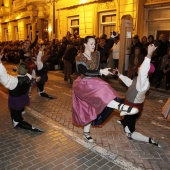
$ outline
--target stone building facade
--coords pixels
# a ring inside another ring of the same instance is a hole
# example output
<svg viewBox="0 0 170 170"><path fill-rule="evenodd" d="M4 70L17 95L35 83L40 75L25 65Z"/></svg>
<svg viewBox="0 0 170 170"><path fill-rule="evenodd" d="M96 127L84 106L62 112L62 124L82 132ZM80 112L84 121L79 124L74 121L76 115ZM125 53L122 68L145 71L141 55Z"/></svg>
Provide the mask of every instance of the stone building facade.
<svg viewBox="0 0 170 170"><path fill-rule="evenodd" d="M94 35L99 36L105 33L109 36L111 31L116 31L120 32L121 24L121 18L125 15L130 15L133 20L133 35L138 34L141 38L145 35L147 36L152 34L156 39L160 33L165 32L169 38L170 36L170 30L169 32L170 24L170 0L21 0L1 0L0 15L0 41L23 40L29 35L30 39L33 40L35 36L35 30L40 30L40 39L47 39L51 40L55 38L61 39L69 30L72 34L76 31L79 33L80 37L84 37L87 35Z"/></svg>

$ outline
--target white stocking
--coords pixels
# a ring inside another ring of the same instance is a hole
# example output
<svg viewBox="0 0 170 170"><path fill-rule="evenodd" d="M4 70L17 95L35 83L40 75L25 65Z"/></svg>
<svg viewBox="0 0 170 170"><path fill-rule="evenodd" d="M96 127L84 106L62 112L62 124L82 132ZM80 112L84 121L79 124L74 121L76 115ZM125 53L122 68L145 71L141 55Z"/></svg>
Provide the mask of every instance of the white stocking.
<svg viewBox="0 0 170 170"><path fill-rule="evenodd" d="M118 106L120 103L114 100L113 100L106 106L112 108L113 108L118 110ZM126 111L129 107L129 106L122 104L120 105L120 109L123 107Z"/></svg>
<svg viewBox="0 0 170 170"><path fill-rule="evenodd" d="M135 132L131 133L127 125L124 130L125 130L127 136L130 136L131 138L139 141L145 142L149 142L149 137L147 137L138 132ZM131 135L129 135L129 134L130 134Z"/></svg>
<svg viewBox="0 0 170 170"><path fill-rule="evenodd" d="M139 110L136 108L131 108L131 107L127 105L121 104L118 102L114 100L113 100L106 106L108 107L116 109L122 112L119 114L122 116L126 115L130 115L138 113ZM128 110L130 107L131 109L128 111Z"/></svg>
<svg viewBox="0 0 170 170"><path fill-rule="evenodd" d="M84 127L84 132L90 132L91 123L90 123L85 126Z"/></svg>
<svg viewBox="0 0 170 170"><path fill-rule="evenodd" d="M145 136L138 132L133 132L131 136L133 139L144 142L149 142L149 137Z"/></svg>
<svg viewBox="0 0 170 170"><path fill-rule="evenodd" d="M113 100L106 106L108 107L116 109L118 109L118 106L120 103L114 100Z"/></svg>
<svg viewBox="0 0 170 170"><path fill-rule="evenodd" d="M14 118L13 120L13 126L16 127L19 122L14 121Z"/></svg>

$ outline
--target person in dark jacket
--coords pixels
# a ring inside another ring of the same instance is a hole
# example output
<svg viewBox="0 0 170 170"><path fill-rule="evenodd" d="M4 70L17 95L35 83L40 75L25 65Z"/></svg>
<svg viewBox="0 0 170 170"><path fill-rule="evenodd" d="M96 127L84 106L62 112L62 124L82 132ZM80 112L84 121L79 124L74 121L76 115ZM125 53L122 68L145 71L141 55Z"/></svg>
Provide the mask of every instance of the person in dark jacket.
<svg viewBox="0 0 170 170"><path fill-rule="evenodd" d="M23 47L19 52L20 58L20 62L25 62L27 64L28 68L28 73L32 75L32 73L34 78L36 76L35 69L36 68L35 63L32 57L32 50L35 46L37 44L38 40L39 31L36 31L36 36L34 41L32 44L31 41L29 39L25 40L24 45L23 43ZM33 82L30 86L29 95L31 99L31 90L34 83L34 80Z"/></svg>
<svg viewBox="0 0 170 170"><path fill-rule="evenodd" d="M131 52L131 54L133 54L135 53L135 48L138 47L141 49L142 46L140 40L139 41L139 37L140 36L136 35L132 38Z"/></svg>
<svg viewBox="0 0 170 170"><path fill-rule="evenodd" d="M29 60L30 57L32 57L32 51L30 51L34 48L38 41L38 37L39 33L40 32L36 31L36 36L34 41L32 44L31 41L28 39L26 39L23 45L23 47L20 51L20 57L21 61L26 62L28 60Z"/></svg>
<svg viewBox="0 0 170 170"><path fill-rule="evenodd" d="M128 77L132 79L137 76L138 70L138 69L142 63L144 59L144 56L139 52L141 51L139 47L136 47L135 49L135 53L131 55L130 61L129 62L128 73Z"/></svg>
<svg viewBox="0 0 170 170"><path fill-rule="evenodd" d="M75 60L75 58L77 55L79 45L78 42L76 42L72 45L68 45L65 52L63 57L64 65L64 81L66 81L70 80L70 76L73 72L73 67Z"/></svg>
<svg viewBox="0 0 170 170"><path fill-rule="evenodd" d="M20 53L20 60L24 62L28 65L29 71L28 71L31 75L32 73L32 71L35 67L32 57L32 50L35 46L37 44L39 32L37 31L36 30L36 35L35 39L33 43L31 43L31 41L27 39L27 41L26 39L23 45L23 48L21 49L19 53Z"/></svg>
<svg viewBox="0 0 170 170"><path fill-rule="evenodd" d="M169 46L170 48L170 43L167 39L167 36L164 34L160 34L159 41L157 42L158 46L158 47L155 52L156 52L156 56L154 58L155 61L154 62L156 70L155 78L157 75L156 76L157 72L160 70L161 62L162 64L163 55L164 57L167 53ZM157 87L157 84L155 84L155 87Z"/></svg>
<svg viewBox="0 0 170 170"><path fill-rule="evenodd" d="M161 82L162 79L165 74L166 80L166 85L165 89L168 90L170 89L170 50L169 48L167 54L163 57L160 65L160 69L158 71L156 77L155 88L158 88L160 86Z"/></svg>
<svg viewBox="0 0 170 170"><path fill-rule="evenodd" d="M23 111L25 106L29 103L30 99L29 101L28 91L30 87L32 77L31 75L26 72L28 72L28 68L26 64L22 62L22 63L19 64L18 69L18 75L16 76L12 76L8 75L5 68L0 59L0 81L4 87L8 88L9 90L8 105L11 113L11 117L14 128L20 128L30 130L36 132L44 132L41 129L34 127L23 119L22 114Z"/></svg>

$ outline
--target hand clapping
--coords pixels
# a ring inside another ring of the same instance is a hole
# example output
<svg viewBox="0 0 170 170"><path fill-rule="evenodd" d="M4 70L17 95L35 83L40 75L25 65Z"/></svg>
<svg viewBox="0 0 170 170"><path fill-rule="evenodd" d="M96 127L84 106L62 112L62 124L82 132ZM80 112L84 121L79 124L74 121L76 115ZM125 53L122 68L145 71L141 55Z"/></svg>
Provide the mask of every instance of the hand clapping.
<svg viewBox="0 0 170 170"><path fill-rule="evenodd" d="M113 72L112 71L113 75L115 75L119 76L120 74L118 69L117 68L112 70L114 71Z"/></svg>

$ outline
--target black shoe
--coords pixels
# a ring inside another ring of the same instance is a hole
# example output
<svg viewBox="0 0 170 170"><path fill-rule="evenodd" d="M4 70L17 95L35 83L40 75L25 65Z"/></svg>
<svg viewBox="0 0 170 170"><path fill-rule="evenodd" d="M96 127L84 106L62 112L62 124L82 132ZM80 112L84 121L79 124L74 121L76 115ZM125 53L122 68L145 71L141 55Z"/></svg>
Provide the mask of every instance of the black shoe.
<svg viewBox="0 0 170 170"><path fill-rule="evenodd" d="M55 99L55 97L51 96L50 97L47 93L43 92L39 94L41 95L39 96L45 97L51 99Z"/></svg>
<svg viewBox="0 0 170 170"><path fill-rule="evenodd" d="M47 97L50 99L57 99L55 97L51 96Z"/></svg>
<svg viewBox="0 0 170 170"><path fill-rule="evenodd" d="M130 115L137 114L139 111L137 108L129 106L119 103L118 108L118 109L120 112L120 116Z"/></svg>
<svg viewBox="0 0 170 170"><path fill-rule="evenodd" d="M48 98L49 96L47 93L43 92L39 94L41 95L40 96Z"/></svg>
<svg viewBox="0 0 170 170"><path fill-rule="evenodd" d="M30 124L24 121L22 121L18 123L16 127L17 128L19 128L29 130L36 132L43 132L45 131L34 127Z"/></svg>
<svg viewBox="0 0 170 170"><path fill-rule="evenodd" d="M128 133L127 136L128 139L131 140L132 140L132 133Z"/></svg>
<svg viewBox="0 0 170 170"><path fill-rule="evenodd" d="M82 137L84 137L84 141L88 143L94 143L94 141L90 135L90 133L88 132L84 132L84 136Z"/></svg>
<svg viewBox="0 0 170 170"><path fill-rule="evenodd" d="M31 131L36 132L43 132L45 131L36 127L32 127Z"/></svg>
<svg viewBox="0 0 170 170"><path fill-rule="evenodd" d="M167 143L166 142L156 138L149 138L149 143L161 148L166 148L167 147Z"/></svg>
<svg viewBox="0 0 170 170"><path fill-rule="evenodd" d="M24 121L22 121L18 123L16 127L16 128L20 127L19 128L30 130L32 129L32 125Z"/></svg>

